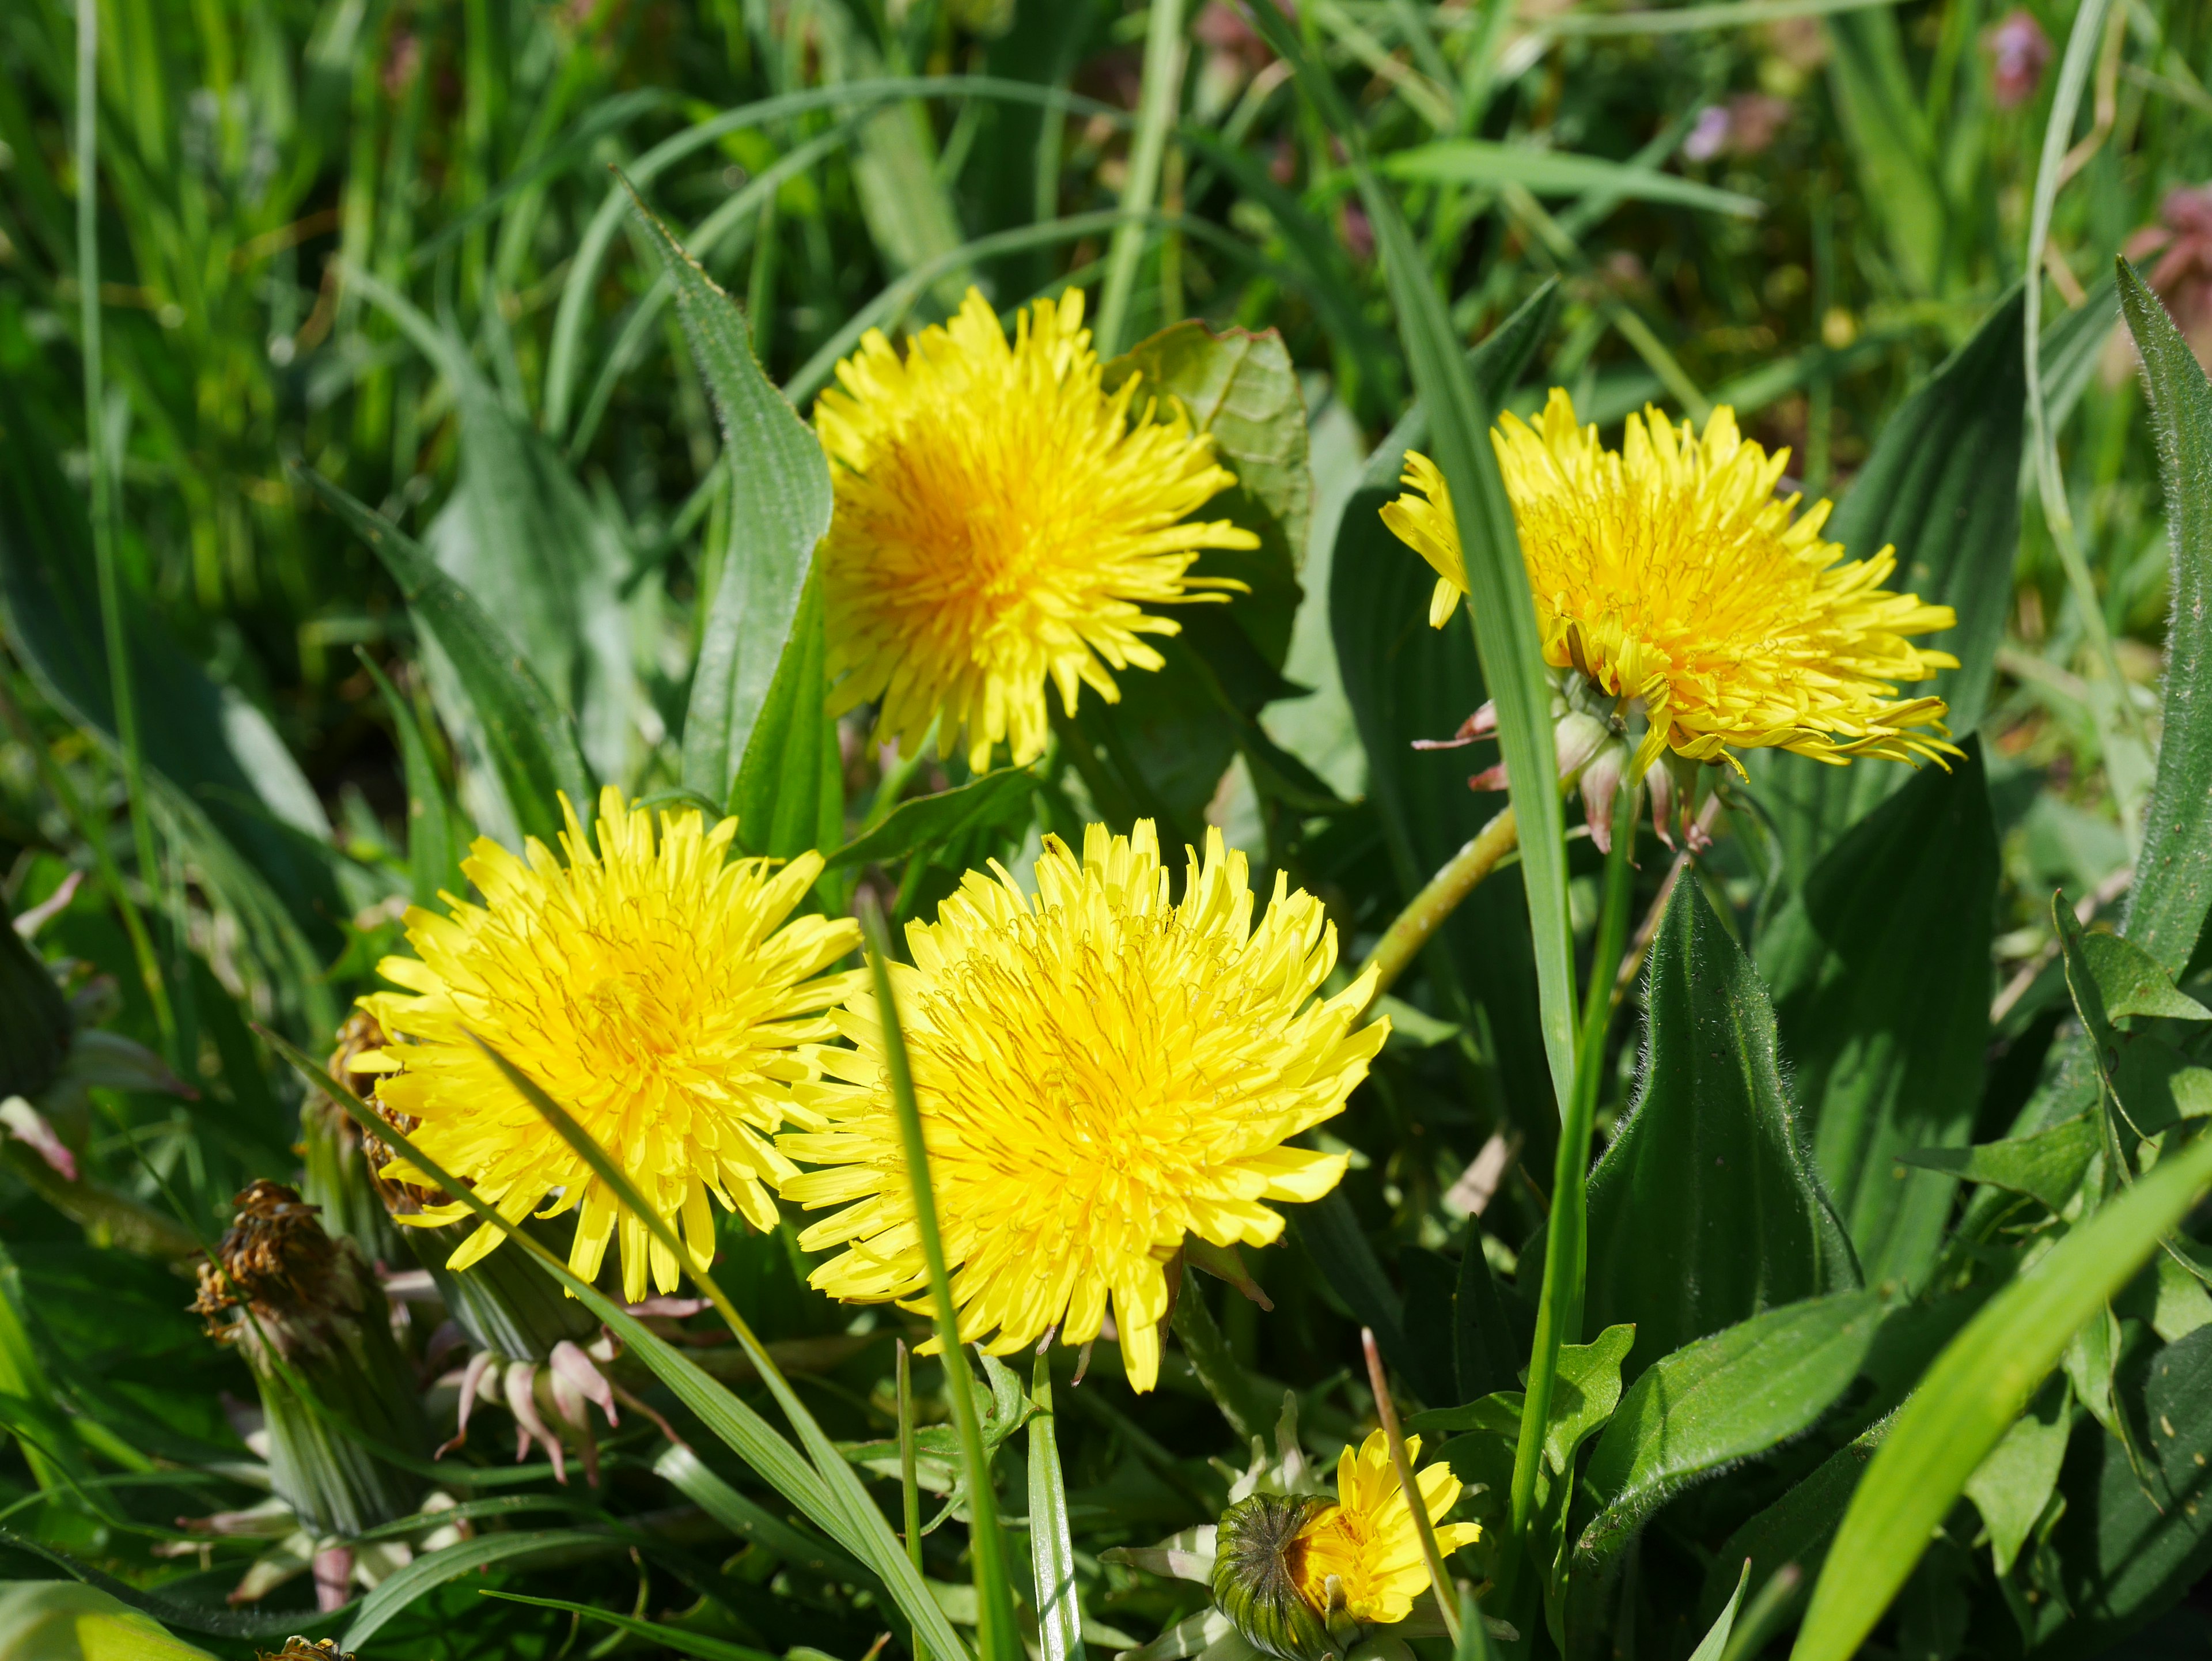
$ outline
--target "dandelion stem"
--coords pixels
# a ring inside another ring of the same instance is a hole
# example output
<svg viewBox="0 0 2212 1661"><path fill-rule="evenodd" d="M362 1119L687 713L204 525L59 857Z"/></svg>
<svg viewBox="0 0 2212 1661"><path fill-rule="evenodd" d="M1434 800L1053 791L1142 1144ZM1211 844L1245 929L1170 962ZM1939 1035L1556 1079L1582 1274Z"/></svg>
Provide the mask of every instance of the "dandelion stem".
<svg viewBox="0 0 2212 1661"><path fill-rule="evenodd" d="M1624 788L1616 798L1613 843L1577 1046L1577 1068L1558 1147L1542 1286L1510 1490L1511 1527L1515 1541L1526 1544L1562 1345L1580 1341L1587 1253L1587 1166L1615 974L1625 947L1632 883L1630 875L1640 792Z"/></svg>
<svg viewBox="0 0 2212 1661"><path fill-rule="evenodd" d="M1519 843L1514 809L1508 806L1493 817L1428 883L1392 922L1360 968L1362 974L1372 970L1376 977L1370 1000L1380 998L1418 956L1451 913Z"/></svg>
<svg viewBox="0 0 2212 1661"><path fill-rule="evenodd" d="M1420 1541L1438 1610L1455 1649L1460 1640L1461 1618L1456 1591L1449 1578L1435 1530L1416 1482L1373 1329L1362 1328L1362 1342L1370 1384L1394 1469Z"/></svg>

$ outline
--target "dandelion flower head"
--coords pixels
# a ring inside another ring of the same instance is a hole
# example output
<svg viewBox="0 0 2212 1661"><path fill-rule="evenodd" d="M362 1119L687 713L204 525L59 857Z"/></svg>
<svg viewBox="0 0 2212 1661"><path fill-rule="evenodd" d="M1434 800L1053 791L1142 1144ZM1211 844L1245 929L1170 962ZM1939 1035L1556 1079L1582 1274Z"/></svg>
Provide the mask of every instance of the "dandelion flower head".
<svg viewBox="0 0 2212 1661"><path fill-rule="evenodd" d="M680 1220L686 1249L702 1265L714 1252L710 1196L763 1230L777 1222L769 1184L794 1171L771 1141L787 1119L813 1123L793 1092L812 1078L811 1047L834 1032L823 1013L843 995L848 977L821 973L859 944L852 921L790 916L822 868L814 853L785 863L728 857L737 821L708 826L696 810L657 816L608 789L589 837L564 798L563 860L532 838L522 858L483 838L461 867L484 897L482 906L447 897L450 916L411 908L404 922L416 956L385 958L379 972L398 988L362 1000L393 1041L352 1065L382 1074L377 1098L425 1153L514 1222L557 1194L551 1212L580 1209L569 1266L591 1281L619 1226L625 1299L677 1287L680 1266L503 1076L475 1040L495 1049L573 1114L662 1216ZM487 1224L462 1242L447 1266L463 1269L505 1238ZM430 1225L463 1220L472 1214L455 1202L401 1220ZM392 1182L433 1183L400 1157L382 1173Z"/></svg>
<svg viewBox="0 0 2212 1661"><path fill-rule="evenodd" d="M1224 599L1242 582L1188 575L1203 550L1253 548L1257 539L1225 521L1190 522L1189 516L1234 481L1177 401L1141 403L1138 375L1107 393L1076 289L1022 313L1010 344L992 307L972 289L953 319L921 332L902 357L880 332L870 331L816 405L815 427L832 461L836 510L820 552L837 713L879 699L879 730L915 754L934 721L941 755L963 730L969 764L981 772L1001 741L1020 765L1042 753L1048 731L1048 683L1072 715L1083 684L1117 702L1116 671L1159 669L1164 660L1145 637L1175 635L1181 625L1151 608L1177 602Z"/></svg>
<svg viewBox="0 0 2212 1661"><path fill-rule="evenodd" d="M1191 853L1182 900L1174 902L1150 820L1126 837L1090 826L1080 860L1057 837L1047 837L1032 900L1003 867L969 875L931 923L908 926L912 966L892 965L962 1338L1001 1354L1036 1342L1055 1325L1074 1344L1098 1335L1110 1310L1132 1385L1141 1391L1155 1383L1170 1294L1166 1269L1190 1235L1220 1245L1273 1242L1284 1220L1267 1202L1318 1200L1340 1180L1345 1157L1287 1146L1289 1139L1336 1114L1388 1034L1387 1020L1355 1028L1372 984L1364 976L1331 999L1313 998L1335 963L1335 935L1316 900L1279 879L1256 927L1245 860L1210 831L1204 857ZM812 1284L846 1301L927 1300L926 1273L873 996L857 992L836 1018L855 1050L827 1052L817 1094L830 1126L780 1138L782 1152L822 1168L783 1183L783 1196L811 1208L844 1207L800 1235L804 1250L846 1249L815 1270Z"/></svg>
<svg viewBox="0 0 2212 1661"><path fill-rule="evenodd" d="M1958 660L1911 639L1954 626L1954 611L1884 587L1897 563L1889 547L1869 559L1842 563L1843 547L1820 537L1832 508L1825 499L1799 514L1800 496L1773 494L1790 455L1742 439L1730 408L1716 408L1700 435L1688 422L1677 431L1655 409L1628 418L1620 451L1602 447L1595 426L1578 427L1569 395L1555 388L1534 428L1508 412L1492 435L1519 533L1548 664L1579 672L1614 698L1641 701L1650 726L1638 773L1668 747L1690 761L1733 760L1735 749L1777 746L1835 764L1868 756L1909 761L1953 754L1940 697L1898 698L1898 684L1925 680ZM1426 456L1407 453L1402 496L1382 509L1384 521L1438 572L1430 622L1440 627L1468 586L1450 499L1442 473Z"/></svg>
<svg viewBox="0 0 2212 1661"><path fill-rule="evenodd" d="M1328 1582L1334 1577L1343 1610L1362 1623L1389 1624L1406 1620L1416 1598L1431 1585L1417 1524L1399 1481L1383 1433L1377 1430L1356 1451L1347 1445L1339 1458L1336 1503L1315 1511L1290 1543L1286 1565L1304 1601L1325 1617L1333 1614ZM1479 1524L1441 1524L1460 1496L1462 1485L1445 1463L1418 1464L1420 1438L1406 1438L1407 1453L1427 1518L1435 1527L1439 1551L1446 1555L1481 1536Z"/></svg>

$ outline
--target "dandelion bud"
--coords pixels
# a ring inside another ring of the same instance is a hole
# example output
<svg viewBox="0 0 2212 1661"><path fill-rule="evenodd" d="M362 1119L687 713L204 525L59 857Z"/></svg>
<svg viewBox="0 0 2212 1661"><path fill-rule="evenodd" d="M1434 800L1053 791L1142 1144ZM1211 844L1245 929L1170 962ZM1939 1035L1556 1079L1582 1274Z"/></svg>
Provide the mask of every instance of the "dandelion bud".
<svg viewBox="0 0 2212 1661"><path fill-rule="evenodd" d="M1331 1661L1345 1651L1300 1589L1297 1562L1303 1555L1305 1529L1330 1506L1318 1496L1261 1494L1234 1505L1219 1520L1211 1587L1216 1604L1255 1647L1283 1661Z"/></svg>
<svg viewBox="0 0 2212 1661"><path fill-rule="evenodd" d="M378 1457L372 1447L426 1458L429 1439L411 1370L393 1342L385 1297L355 1246L326 1232L313 1208L291 1188L262 1178L237 1196L234 1220L212 1259L201 1264L196 1310L213 1337L235 1346L255 1375L269 1433L271 1486L312 1533L345 1541L413 1512L423 1486L420 1478ZM327 1421L335 1415L361 1433L351 1437ZM303 1400L295 1378L316 1399Z"/></svg>

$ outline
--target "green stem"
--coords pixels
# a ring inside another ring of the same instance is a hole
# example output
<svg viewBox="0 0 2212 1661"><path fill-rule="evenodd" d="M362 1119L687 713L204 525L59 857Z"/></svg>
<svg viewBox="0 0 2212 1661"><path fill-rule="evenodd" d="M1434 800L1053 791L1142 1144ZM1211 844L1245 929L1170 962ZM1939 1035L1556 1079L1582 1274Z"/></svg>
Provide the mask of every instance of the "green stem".
<svg viewBox="0 0 2212 1661"><path fill-rule="evenodd" d="M98 6L95 0L80 0L77 5L76 143L77 258L83 391L90 482L90 514L98 594L116 734L121 755L133 843L142 881L151 894L160 893L160 871L155 857L117 566L115 483L106 436L98 222ZM174 1054L175 1030L165 992L153 984L161 977L157 958L141 957L158 1013L165 1015L161 1028L171 1066L183 1072L182 1058Z"/></svg>
<svg viewBox="0 0 2212 1661"><path fill-rule="evenodd" d="M1562 1345L1580 1341L1587 1247L1587 1171L1596 1097L1602 1074L1605 1033L1612 1007L1611 991L1626 941L1638 793L1625 788L1616 796L1613 841L1577 1043L1574 1086L1561 1129L1548 1222L1544 1275L1510 1491L1510 1513L1514 1541L1526 1545Z"/></svg>
<svg viewBox="0 0 2212 1661"><path fill-rule="evenodd" d="M1367 1369L1376 1409L1402 1495L1415 1524L1439 1614L1455 1649L1461 1639L1461 1615L1456 1591L1449 1580L1432 1524L1418 1486L1372 1329L1362 1328L1362 1342Z"/></svg>
<svg viewBox="0 0 2212 1661"><path fill-rule="evenodd" d="M1374 972L1376 977L1370 1000L1379 999L1418 956L1450 914L1518 843L1517 822L1510 805L1492 818L1429 882L1392 922L1362 965L1360 973Z"/></svg>
<svg viewBox="0 0 2212 1661"><path fill-rule="evenodd" d="M961 1342L930 1173L927 1152L892 981L888 933L880 909L870 897L863 898L860 916L878 1014L886 1070L898 1120L916 1214L916 1227L925 1262L937 1339L948 1377L952 1411L968 1479L971 1542L978 1603L978 1652L983 1661L1019 1657L1001 1527L963 1347Z"/></svg>
<svg viewBox="0 0 2212 1661"><path fill-rule="evenodd" d="M1152 0L1148 27L1138 126L1132 144L1121 207L1132 216L1116 228L1110 247L1097 325L1097 349L1101 357L1110 358L1122 350L1128 309L1148 228L1139 216L1148 213L1156 201L1166 139L1179 106L1184 58L1183 0Z"/></svg>
<svg viewBox="0 0 2212 1661"><path fill-rule="evenodd" d="M896 1345L896 1366L903 1534L908 1557L918 1576L924 1573L911 1378L910 1352L902 1339ZM913 1661L928 1661L927 1653L919 1632L910 1634Z"/></svg>

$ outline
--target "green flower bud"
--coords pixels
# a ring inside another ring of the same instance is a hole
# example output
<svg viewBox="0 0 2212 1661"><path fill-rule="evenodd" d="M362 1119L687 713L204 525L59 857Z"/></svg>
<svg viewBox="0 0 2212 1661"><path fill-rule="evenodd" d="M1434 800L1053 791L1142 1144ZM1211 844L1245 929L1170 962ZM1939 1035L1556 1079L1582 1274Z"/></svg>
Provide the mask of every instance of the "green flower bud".
<svg viewBox="0 0 2212 1661"><path fill-rule="evenodd" d="M1262 1493L1232 1506L1219 1520L1211 1587L1215 1603L1253 1646L1283 1661L1338 1661L1346 1648L1300 1592L1293 1565L1294 1552L1303 1530L1329 1502L1312 1495L1279 1495Z"/></svg>

